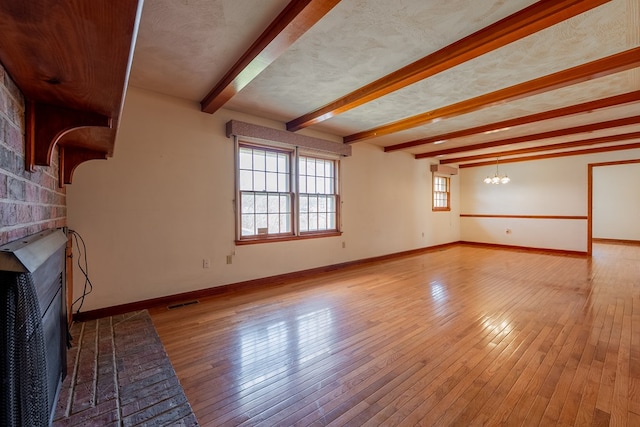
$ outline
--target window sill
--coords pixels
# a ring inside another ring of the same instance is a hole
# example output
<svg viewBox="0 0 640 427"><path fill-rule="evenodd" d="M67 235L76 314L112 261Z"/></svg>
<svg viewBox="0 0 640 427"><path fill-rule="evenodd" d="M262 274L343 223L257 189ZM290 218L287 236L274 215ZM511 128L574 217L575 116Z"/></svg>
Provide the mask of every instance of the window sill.
<svg viewBox="0 0 640 427"><path fill-rule="evenodd" d="M432 208L432 211L435 212L447 212L452 210L449 208Z"/></svg>
<svg viewBox="0 0 640 427"><path fill-rule="evenodd" d="M277 242L312 239L316 238L333 237L341 236L343 232L339 231L329 231L327 232L315 232L305 233L298 236L280 236L262 237L248 238L240 240L236 240L235 243L236 246L257 244Z"/></svg>

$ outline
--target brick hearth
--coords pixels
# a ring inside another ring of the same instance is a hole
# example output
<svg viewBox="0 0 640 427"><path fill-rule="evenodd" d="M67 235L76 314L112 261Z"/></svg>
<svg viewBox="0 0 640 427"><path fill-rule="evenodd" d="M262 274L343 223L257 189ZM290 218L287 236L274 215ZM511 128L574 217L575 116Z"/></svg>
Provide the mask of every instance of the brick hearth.
<svg viewBox="0 0 640 427"><path fill-rule="evenodd" d="M71 333L74 339L73 347L68 351L68 365L67 376L61 389L54 417L54 426L133 426L146 425L197 426L198 424L149 316L145 310L82 323L74 323Z"/></svg>

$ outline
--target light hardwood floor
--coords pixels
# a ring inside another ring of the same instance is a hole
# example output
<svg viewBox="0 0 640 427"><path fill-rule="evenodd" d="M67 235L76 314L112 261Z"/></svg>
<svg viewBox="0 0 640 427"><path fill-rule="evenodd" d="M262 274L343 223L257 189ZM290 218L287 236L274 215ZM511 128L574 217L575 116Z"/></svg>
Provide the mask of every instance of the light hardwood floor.
<svg viewBox="0 0 640 427"><path fill-rule="evenodd" d="M345 269L313 277L201 300L200 304L169 310L164 306L149 311L198 420L204 426L232 426L243 425L284 426L525 425L605 425L640 426L640 246L596 244L593 258L484 248L460 245L425 254Z"/></svg>

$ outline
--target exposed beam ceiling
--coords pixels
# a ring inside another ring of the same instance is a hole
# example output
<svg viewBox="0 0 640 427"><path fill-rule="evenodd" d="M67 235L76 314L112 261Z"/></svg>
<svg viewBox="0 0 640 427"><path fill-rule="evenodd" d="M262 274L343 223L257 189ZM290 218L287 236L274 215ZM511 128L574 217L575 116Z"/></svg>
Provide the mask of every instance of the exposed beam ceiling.
<svg viewBox="0 0 640 427"><path fill-rule="evenodd" d="M500 160L500 163L511 163L545 159L581 155L592 154L615 151L631 150L640 148L640 142L637 143L623 144L612 146L599 147L587 149L567 151L529 156ZM462 164L458 167L465 168L496 165L496 161L488 161L484 162Z"/></svg>
<svg viewBox="0 0 640 427"><path fill-rule="evenodd" d="M589 112L595 110L622 104L640 101L640 90L628 93L610 97L535 114L476 127L430 137L384 147L384 152L390 152L432 143L446 141L452 139L471 135L492 133L503 129L555 118L581 113Z"/></svg>
<svg viewBox="0 0 640 427"><path fill-rule="evenodd" d="M631 133L594 138L584 140L553 144L498 152L494 152L486 154L468 156L444 159L439 162L442 164L463 163L486 159L491 159L548 151L569 149L573 149L577 147L595 145L635 139L640 139L640 132L633 132Z"/></svg>
<svg viewBox="0 0 640 427"><path fill-rule="evenodd" d="M440 150L427 153L417 154L416 159L431 157L473 150L489 148L552 138L607 129L638 124L640 123L640 115L603 122L594 123L586 125L533 134L477 144Z"/></svg>
<svg viewBox="0 0 640 427"><path fill-rule="evenodd" d="M477 97L430 111L365 131L360 132L344 137L344 143L352 143L405 130L446 118L450 118L482 109L496 104L515 100L583 82L640 66L640 47L632 49L581 65Z"/></svg>
<svg viewBox="0 0 640 427"><path fill-rule="evenodd" d="M589 1L573 0L542 0L456 42L348 94L314 111L287 122L287 130L295 131L323 121L342 113L448 69L549 27L605 3L610 0L593 0Z"/></svg>
<svg viewBox="0 0 640 427"><path fill-rule="evenodd" d="M307 31L341 0L292 0L286 7L227 73L211 90L201 102L201 108L203 112L214 113L272 63L283 53L303 34Z"/></svg>
<svg viewBox="0 0 640 427"><path fill-rule="evenodd" d="M627 141L628 135L640 131L640 123L628 121L640 113L640 0L467 0L443 1L403 0L396 2L349 0L260 0L212 0L202 1L146 0L130 80L134 86L199 103L203 111L231 110L269 121L275 129L303 130L347 143L366 142L389 153L399 151L432 162L469 164L459 159L471 156L495 156L497 151L512 153L510 157L562 150L577 153L580 144L602 149Z"/></svg>

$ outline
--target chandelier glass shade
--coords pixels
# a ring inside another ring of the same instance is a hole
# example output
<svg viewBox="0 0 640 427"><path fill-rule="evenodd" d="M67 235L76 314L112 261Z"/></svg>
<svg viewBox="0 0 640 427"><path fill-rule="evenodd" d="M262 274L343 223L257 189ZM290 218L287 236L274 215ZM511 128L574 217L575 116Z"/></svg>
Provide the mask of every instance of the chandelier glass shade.
<svg viewBox="0 0 640 427"><path fill-rule="evenodd" d="M497 158L496 161L496 171L493 177L488 176L484 179L484 183L489 184L506 184L510 182L510 179L506 174L502 175L499 172L499 163Z"/></svg>

